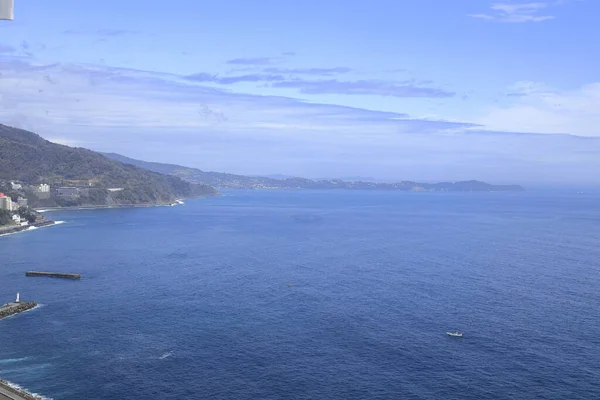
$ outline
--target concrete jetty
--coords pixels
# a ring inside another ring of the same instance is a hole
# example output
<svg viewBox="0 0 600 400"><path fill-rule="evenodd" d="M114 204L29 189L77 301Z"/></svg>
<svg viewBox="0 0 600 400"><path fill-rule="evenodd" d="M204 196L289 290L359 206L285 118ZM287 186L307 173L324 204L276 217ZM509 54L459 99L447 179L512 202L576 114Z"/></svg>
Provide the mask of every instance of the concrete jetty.
<svg viewBox="0 0 600 400"><path fill-rule="evenodd" d="M32 271L28 271L27 273L26 271L26 276L31 277L51 277L69 279L81 279L81 274L69 273L47 272Z"/></svg>

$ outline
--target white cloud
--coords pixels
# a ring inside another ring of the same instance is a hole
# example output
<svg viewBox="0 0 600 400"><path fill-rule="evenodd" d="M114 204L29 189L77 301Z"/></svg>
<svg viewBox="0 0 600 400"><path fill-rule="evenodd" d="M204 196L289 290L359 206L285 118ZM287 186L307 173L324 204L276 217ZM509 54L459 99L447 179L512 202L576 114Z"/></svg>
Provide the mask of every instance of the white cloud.
<svg viewBox="0 0 600 400"><path fill-rule="evenodd" d="M517 135L504 132L483 132L470 123L412 119L401 113L382 112L327 104L308 103L292 98L261 96L216 89L189 82L177 76L95 66L69 65L38 65L0 59L2 82L0 89L0 122L23 127L65 144L123 153L137 158L195 166L203 169L248 174L284 173L289 175L322 176L368 175L390 179L441 180L479 179L497 182L514 182L516 175L519 183L566 179L600 183L600 178L590 171L600 170L600 140L554 135ZM586 133L586 124L598 120L594 113L599 85L590 85L573 92L561 93L536 83L523 82L510 89L513 103L510 107L489 109L476 121L488 129L516 132L547 132L545 123L552 125L557 132L570 127L568 133ZM563 101L564 109L552 111L553 101Z"/></svg>
<svg viewBox="0 0 600 400"><path fill-rule="evenodd" d="M500 22L514 23L539 22L550 20L555 18L556 16L544 14L543 11L551 5L549 2L531 2L527 3L496 3L491 5L490 8L492 12L485 14L470 14L469 16L474 18L499 21Z"/></svg>
<svg viewBox="0 0 600 400"><path fill-rule="evenodd" d="M333 105L308 103L285 97L251 95L212 88L184 80L177 76L95 66L69 65L33 65L22 62L0 62L3 85L0 89L0 117L7 121L16 121L23 127L31 129L72 129L83 126L102 128L120 128L133 126L137 129L159 129L208 130L235 133L261 130L263 135L304 136L323 136L323 132L361 136L382 133L390 134L409 129L427 130L429 124L435 125L437 131L444 128L444 122L413 120L400 113L381 112ZM465 124L447 123L447 129Z"/></svg>
<svg viewBox="0 0 600 400"><path fill-rule="evenodd" d="M519 82L509 90L509 97L512 101L509 105L501 107L497 106L485 109L480 116L471 122L483 125L488 129L500 131L563 134L568 134L591 137L600 137L600 82L588 84L574 90L566 91L560 91L537 82Z"/></svg>

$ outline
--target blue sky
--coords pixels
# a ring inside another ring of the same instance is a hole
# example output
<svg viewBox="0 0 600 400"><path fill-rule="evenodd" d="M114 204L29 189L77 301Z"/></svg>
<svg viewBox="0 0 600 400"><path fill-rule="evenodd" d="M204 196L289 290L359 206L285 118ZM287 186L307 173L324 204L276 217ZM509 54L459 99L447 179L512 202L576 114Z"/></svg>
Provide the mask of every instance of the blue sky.
<svg viewBox="0 0 600 400"><path fill-rule="evenodd" d="M168 2L134 0L91 2L68 0L15 0L15 21L0 21L0 121L32 130L53 141L150 160L179 163L204 169L249 174L280 173L310 177L333 176L372 176L388 180L445 180L480 179L495 182L600 184L600 48L594 43L600 32L595 16L600 15L600 2L591 0L503 1L472 0L368 1L175 0Z"/></svg>

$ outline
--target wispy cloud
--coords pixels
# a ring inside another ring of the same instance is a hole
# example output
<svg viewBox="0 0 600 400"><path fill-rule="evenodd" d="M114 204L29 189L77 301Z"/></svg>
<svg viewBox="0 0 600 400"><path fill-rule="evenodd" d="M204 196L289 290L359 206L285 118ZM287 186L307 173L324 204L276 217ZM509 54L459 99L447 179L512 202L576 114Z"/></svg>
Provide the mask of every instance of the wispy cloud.
<svg viewBox="0 0 600 400"><path fill-rule="evenodd" d="M527 3L496 3L491 5L490 8L491 12L482 14L469 14L470 17L475 18L510 23L542 22L550 20L556 17L543 12L554 3L547 2L529 2Z"/></svg>
<svg viewBox="0 0 600 400"><path fill-rule="evenodd" d="M512 181L518 176L520 182L561 177L599 180L588 171L600 170L600 139L592 138L586 141L563 135L520 134L530 129L517 130L533 114L514 111L501 115L489 110L488 117L470 122L415 118L401 112L384 112L329 104L309 103L286 97L252 95L213 88L180 76L100 66L65 64L39 64L2 58L0 68L3 74L0 89L0 121L36 131L46 137L103 151L114 151L144 159L185 164L207 169L250 174L278 173L309 176L363 174L392 179L481 179L501 182ZM568 101L569 108L580 111L565 115L571 120L583 117L593 124L598 88L592 86L573 93L561 93L561 100ZM536 84L521 83L509 91L530 93L513 106L541 107L540 100L550 105L551 99L539 94L551 92ZM503 120L511 120L513 133L495 131Z"/></svg>
<svg viewBox="0 0 600 400"><path fill-rule="evenodd" d="M8 45L0 44L0 54L4 54L13 53L17 51L17 49L13 47Z"/></svg>
<svg viewBox="0 0 600 400"><path fill-rule="evenodd" d="M86 29L80 30L74 30L70 29L63 31L63 34L70 35L87 35L107 37L114 37L135 34L136 32L131 30L123 29L109 29L87 30Z"/></svg>
<svg viewBox="0 0 600 400"><path fill-rule="evenodd" d="M280 81L285 79L284 75L262 74L249 74L234 76L220 76L216 74L202 73L196 73L185 77L189 80L198 82L213 83L227 85L245 82L265 82Z"/></svg>
<svg viewBox="0 0 600 400"><path fill-rule="evenodd" d="M449 97L453 97L455 93L446 91L439 89L419 86L408 82L400 84L386 81L374 80L343 81L332 79L330 80L291 80L273 83L272 86L282 88L298 88L302 93L311 94L334 94L357 95L370 95L400 97L431 97L436 98Z"/></svg>
<svg viewBox="0 0 600 400"><path fill-rule="evenodd" d="M109 37L128 35L136 33L136 32L130 30L122 29L101 29L96 32L96 33L101 36L111 36Z"/></svg>
<svg viewBox="0 0 600 400"><path fill-rule="evenodd" d="M404 98L413 97L429 97L434 98L453 97L455 93L436 88L426 87L412 81L399 82L375 80L340 81L335 79L323 80L308 80L290 77L282 74L297 71L302 71L307 74L313 74L317 75L335 71L339 73L350 70L342 67L326 69L325 68L289 69L270 68L263 70L270 72L281 72L281 74L273 73L261 73L232 76L223 76L207 73L199 73L186 76L186 79L191 81L224 85L229 85L246 82L269 84L272 88L285 88L298 89L301 93L310 94L331 94L387 96Z"/></svg>
<svg viewBox="0 0 600 400"><path fill-rule="evenodd" d="M6 117L19 108L31 120L41 118L49 122L61 123L74 118L91 126L103 126L190 127L206 126L207 121L197 116L219 113L247 128L254 126L262 127L277 126L284 131L291 126L301 127L310 131L322 129L314 122L325 117L329 123L325 129L332 129L331 121L338 120L342 125L363 123L390 124L389 127L414 126L435 122L437 130L441 128L441 121L412 120L406 114L373 111L341 106L308 103L284 97L237 94L192 83L188 78L184 80L179 76L116 68L98 66L63 64L37 65L18 60L0 61L0 69L5 73L1 90L5 101L0 108L0 113ZM471 126L460 123L447 122L447 128ZM136 107L126 107L129 102ZM149 109L156 110L149 114Z"/></svg>
<svg viewBox="0 0 600 400"><path fill-rule="evenodd" d="M279 60L273 57L251 57L249 58L237 58L228 60L226 64L237 65L256 66L273 64Z"/></svg>
<svg viewBox="0 0 600 400"><path fill-rule="evenodd" d="M320 68L281 68L272 67L263 69L264 72L282 74L309 75L313 75L328 76L332 75L349 73L353 69L346 67Z"/></svg>

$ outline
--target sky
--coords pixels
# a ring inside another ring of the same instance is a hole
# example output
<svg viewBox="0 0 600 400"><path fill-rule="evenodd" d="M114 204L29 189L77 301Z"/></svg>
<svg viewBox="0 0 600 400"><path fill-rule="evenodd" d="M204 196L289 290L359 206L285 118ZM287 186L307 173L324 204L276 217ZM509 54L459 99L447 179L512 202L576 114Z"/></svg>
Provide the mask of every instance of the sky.
<svg viewBox="0 0 600 400"><path fill-rule="evenodd" d="M600 185L600 25L600 0L489 1L485 0L354 1L326 0L173 0L169 1L111 0L84 3L80 0L15 0L15 21L0 21L0 122L33 131L50 140L67 145L118 153L143 160L173 163L215 171L253 175L284 174L310 178L360 176L389 180L451 181L477 179L495 183Z"/></svg>

